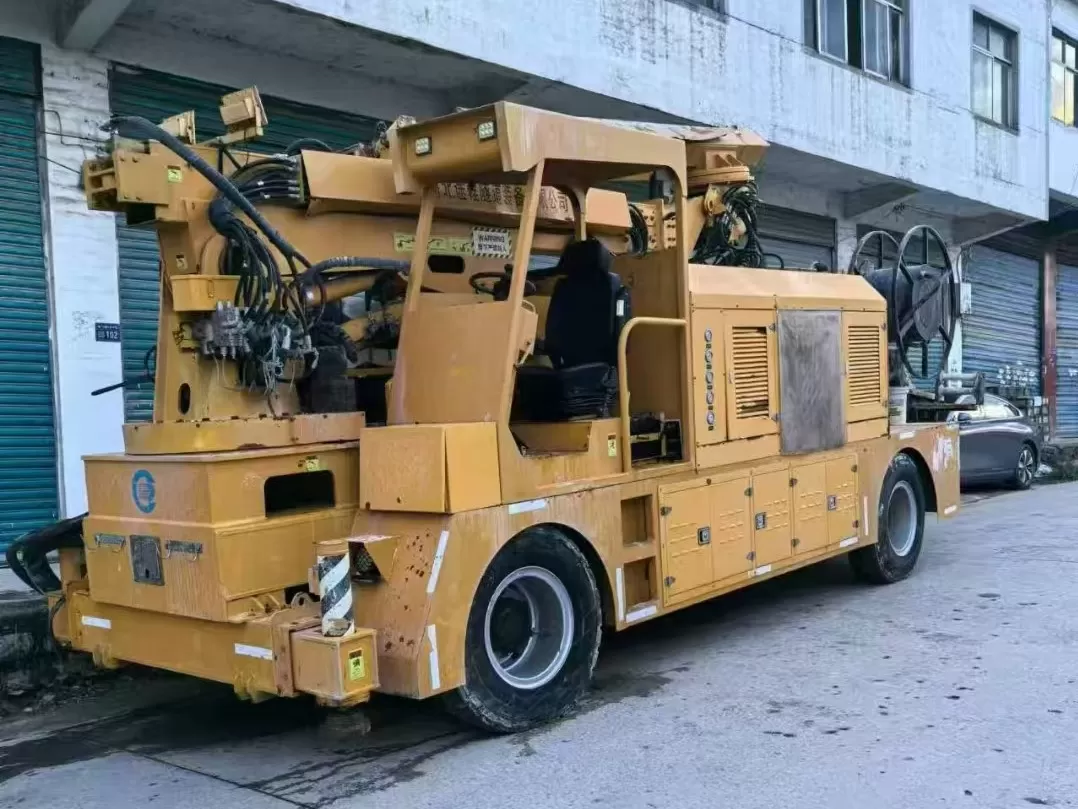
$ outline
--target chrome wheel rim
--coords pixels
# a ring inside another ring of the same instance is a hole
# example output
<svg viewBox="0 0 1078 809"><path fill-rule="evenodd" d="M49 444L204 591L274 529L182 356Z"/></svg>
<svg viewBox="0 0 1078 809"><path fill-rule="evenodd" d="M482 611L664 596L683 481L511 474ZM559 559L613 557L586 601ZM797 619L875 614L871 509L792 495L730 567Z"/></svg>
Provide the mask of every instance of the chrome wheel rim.
<svg viewBox="0 0 1078 809"><path fill-rule="evenodd" d="M574 635L574 610L568 591L559 578L545 568L529 566L514 571L503 579L489 601L484 622L484 639L487 656L496 674L507 684L517 689L528 690L539 688L551 681L562 669L570 652Z"/></svg>
<svg viewBox="0 0 1078 809"><path fill-rule="evenodd" d="M1032 482L1035 472L1035 463L1033 454L1029 447L1025 447L1020 454L1017 469L1017 476L1020 484L1024 485L1028 485Z"/></svg>
<svg viewBox="0 0 1078 809"><path fill-rule="evenodd" d="M895 555L903 557L909 554L915 544L918 523L916 497L912 488L908 482L903 480L896 483L889 497L885 514L888 542Z"/></svg>

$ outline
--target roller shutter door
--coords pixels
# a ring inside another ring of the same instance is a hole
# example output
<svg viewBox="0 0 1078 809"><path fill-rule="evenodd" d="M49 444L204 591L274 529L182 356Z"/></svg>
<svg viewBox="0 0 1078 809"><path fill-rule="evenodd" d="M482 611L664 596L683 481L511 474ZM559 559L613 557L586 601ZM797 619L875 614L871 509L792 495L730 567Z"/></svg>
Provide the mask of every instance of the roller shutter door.
<svg viewBox="0 0 1078 809"><path fill-rule="evenodd" d="M49 325L48 280L43 250L42 195L38 150L39 67L36 45L0 38L0 248L0 553L16 537L58 519L57 458Z"/></svg>
<svg viewBox="0 0 1078 809"><path fill-rule="evenodd" d="M836 226L834 219L761 204L758 209L758 229L762 246L765 253L765 266L779 267L774 257L779 256L787 269L809 269L815 261L834 269L835 261Z"/></svg>
<svg viewBox="0 0 1078 809"><path fill-rule="evenodd" d="M1057 369L1058 373L1056 409L1056 438L1078 438L1078 265L1059 264L1056 289L1057 299Z"/></svg>
<svg viewBox="0 0 1078 809"><path fill-rule="evenodd" d="M1006 381L1000 375L1023 378L1032 395L1040 395L1041 382L1039 289L1040 285L1040 270L1038 260L979 245L973 247L964 269L964 279L971 284L971 312L963 318L963 372L983 372L989 385L1000 385Z"/></svg>
<svg viewBox="0 0 1078 809"><path fill-rule="evenodd" d="M159 287L159 257L156 236L152 229L128 228L118 216L120 312L124 378L132 378L145 374L147 353L156 343ZM218 113L219 97L233 89L156 72L115 65L110 77L110 103L114 114L142 116L154 122L186 110L195 110L197 135L200 140L221 134L224 130ZM253 145L256 149L281 152L292 142L302 137L316 137L336 149L375 138L378 120L295 103L264 96L263 100L269 121L265 137ZM125 416L127 421L147 421L153 417L153 383L147 382L125 390Z"/></svg>

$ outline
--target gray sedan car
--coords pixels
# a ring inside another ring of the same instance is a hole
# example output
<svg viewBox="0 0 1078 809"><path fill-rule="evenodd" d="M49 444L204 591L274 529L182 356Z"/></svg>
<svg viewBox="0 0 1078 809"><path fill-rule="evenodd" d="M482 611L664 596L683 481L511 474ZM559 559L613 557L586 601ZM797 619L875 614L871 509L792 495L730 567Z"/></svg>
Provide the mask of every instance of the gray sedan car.
<svg viewBox="0 0 1078 809"><path fill-rule="evenodd" d="M1040 464L1041 442L1039 434L1016 407L1005 399L986 393L983 405L971 411L960 411L951 413L948 420L958 422L960 431L960 474L962 486L981 484L1003 484L1021 489L1030 488Z"/></svg>

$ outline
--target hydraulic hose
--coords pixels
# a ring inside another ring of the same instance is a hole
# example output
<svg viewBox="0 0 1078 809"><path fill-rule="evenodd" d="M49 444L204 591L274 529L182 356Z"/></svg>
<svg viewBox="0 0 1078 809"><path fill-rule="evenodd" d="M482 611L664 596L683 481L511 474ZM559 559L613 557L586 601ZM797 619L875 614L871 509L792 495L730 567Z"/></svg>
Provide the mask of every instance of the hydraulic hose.
<svg viewBox="0 0 1078 809"><path fill-rule="evenodd" d="M303 150L315 150L327 152L333 152L332 148L323 141L315 138L305 137L294 141L287 146L285 152L290 155L296 154Z"/></svg>
<svg viewBox="0 0 1078 809"><path fill-rule="evenodd" d="M363 268L378 271L386 271L407 273L410 268L410 262L389 259L349 256L341 256L326 259L309 266L304 272L302 276L317 276L326 271L342 268Z"/></svg>
<svg viewBox="0 0 1078 809"><path fill-rule="evenodd" d="M192 149L166 130L139 116L116 116L106 126L123 137L138 140L156 140L179 156L204 177L225 197L250 218L272 244L286 257L294 258L307 267L311 263L290 244L281 235L261 214L253 204L243 196L232 182L202 158Z"/></svg>

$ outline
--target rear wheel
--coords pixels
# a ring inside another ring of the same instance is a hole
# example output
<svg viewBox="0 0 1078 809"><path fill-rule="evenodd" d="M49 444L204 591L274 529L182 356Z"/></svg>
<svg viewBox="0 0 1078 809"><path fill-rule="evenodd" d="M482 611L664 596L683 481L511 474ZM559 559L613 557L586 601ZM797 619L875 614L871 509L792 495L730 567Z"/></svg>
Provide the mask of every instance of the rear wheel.
<svg viewBox="0 0 1078 809"><path fill-rule="evenodd" d="M560 531L550 528L532 528L510 543L495 556L479 585L469 614L465 653L466 684L446 696L448 708L463 720L492 732L516 732L555 719L571 711L590 683L598 652L601 629L601 609L599 593L592 571L582 552Z"/></svg>
<svg viewBox="0 0 1078 809"><path fill-rule="evenodd" d="M925 517L925 495L920 475L914 461L904 453L894 457L884 478L877 510L878 527L876 544L853 551L849 556L851 565L858 578L872 583L883 584L896 582L908 577L915 567L922 548Z"/></svg>
<svg viewBox="0 0 1078 809"><path fill-rule="evenodd" d="M1037 467L1036 453L1030 444L1023 444L1020 451L1012 476L1012 487L1021 490L1029 489L1034 479Z"/></svg>

